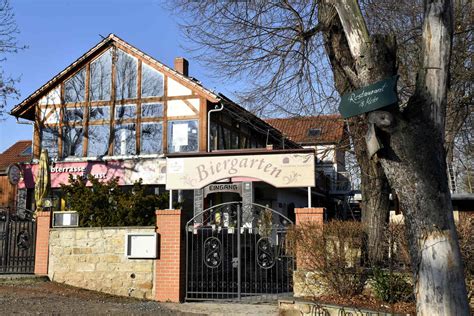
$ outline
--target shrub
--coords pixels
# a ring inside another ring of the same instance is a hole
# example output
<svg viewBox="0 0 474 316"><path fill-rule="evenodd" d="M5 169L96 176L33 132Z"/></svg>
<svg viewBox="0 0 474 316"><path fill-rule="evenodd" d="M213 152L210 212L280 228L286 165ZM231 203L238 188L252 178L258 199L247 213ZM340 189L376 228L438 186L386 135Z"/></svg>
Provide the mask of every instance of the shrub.
<svg viewBox="0 0 474 316"><path fill-rule="evenodd" d="M118 184L118 177L104 182L102 182L89 175L88 180L92 186L86 186L86 180L69 177L69 185L60 185L67 204L68 208L79 213L80 223L80 227L129 226L150 226L155 224L155 209L160 208L166 208L168 201L168 194L158 195L147 195L143 186L141 180L133 184L131 190L125 192Z"/></svg>
<svg viewBox="0 0 474 316"><path fill-rule="evenodd" d="M363 291L364 285L367 278L367 270L360 265L360 251L362 243L363 231L361 223L357 222L353 222L331 221L323 225L311 222L303 223L296 227L289 233L290 245L293 245L293 252L298 258L298 269L302 268L304 270L316 273L321 282L332 292L341 296L353 296L359 294Z"/></svg>
<svg viewBox="0 0 474 316"><path fill-rule="evenodd" d="M411 301L413 298L413 288L411 284L407 282L403 275L392 271L383 270L376 267L373 271L372 282L371 284L376 298L388 303L393 303L403 301Z"/></svg>

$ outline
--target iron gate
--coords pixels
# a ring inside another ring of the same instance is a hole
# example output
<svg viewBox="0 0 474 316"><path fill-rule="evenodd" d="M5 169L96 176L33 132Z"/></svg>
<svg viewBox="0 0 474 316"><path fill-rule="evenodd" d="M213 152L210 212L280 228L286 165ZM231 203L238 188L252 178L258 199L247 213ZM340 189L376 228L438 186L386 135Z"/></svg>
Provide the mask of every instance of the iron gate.
<svg viewBox="0 0 474 316"><path fill-rule="evenodd" d="M0 274L7 274L11 273L22 274L34 273L35 249L36 223L30 216L19 216L15 214L10 214L9 209L0 209Z"/></svg>
<svg viewBox="0 0 474 316"><path fill-rule="evenodd" d="M198 214L186 223L186 300L233 299L254 298L258 297L270 298L285 294L290 294L293 290L293 276L294 262L293 258L288 252L287 230L292 222L285 216L265 206L254 204L242 206L242 202L230 202L214 206Z"/></svg>

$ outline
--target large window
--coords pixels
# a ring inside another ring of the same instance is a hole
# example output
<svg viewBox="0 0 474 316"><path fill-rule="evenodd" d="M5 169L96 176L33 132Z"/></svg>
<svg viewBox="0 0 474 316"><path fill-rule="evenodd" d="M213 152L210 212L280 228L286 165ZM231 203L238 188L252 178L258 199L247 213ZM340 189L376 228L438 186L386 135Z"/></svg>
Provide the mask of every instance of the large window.
<svg viewBox="0 0 474 316"><path fill-rule="evenodd" d="M90 125L88 135L88 144L87 155L91 157L99 157L107 155L109 146L109 142L110 128L109 124L104 125Z"/></svg>
<svg viewBox="0 0 474 316"><path fill-rule="evenodd" d="M168 121L168 153L179 152L192 152L198 150L198 124L197 120L190 120L186 121Z"/></svg>
<svg viewBox="0 0 474 316"><path fill-rule="evenodd" d="M137 94L137 59L129 55L118 49L117 48L116 75L116 100L136 98Z"/></svg>
<svg viewBox="0 0 474 316"><path fill-rule="evenodd" d="M107 106L91 106L89 110L89 119L90 121L101 120L109 120L110 116L110 106L106 105Z"/></svg>
<svg viewBox="0 0 474 316"><path fill-rule="evenodd" d="M64 87L64 100L66 103L70 103L83 102L85 98L85 68L80 69L75 75L65 82Z"/></svg>
<svg viewBox="0 0 474 316"><path fill-rule="evenodd" d="M65 108L64 113L63 121L66 122L82 122L82 121L84 118L84 111L83 107L78 106L76 107L71 107Z"/></svg>
<svg viewBox="0 0 474 316"><path fill-rule="evenodd" d="M154 122L152 123L141 123L141 137L140 141L141 145L141 154L154 154L162 152L162 122Z"/></svg>
<svg viewBox="0 0 474 316"><path fill-rule="evenodd" d="M42 149L46 149L48 152L49 157L53 158L57 158L58 156L58 131L57 127L44 127L41 132L41 147Z"/></svg>
<svg viewBox="0 0 474 316"><path fill-rule="evenodd" d="M116 125L114 131L114 155L119 156L136 155L136 139L135 124L124 124L122 125Z"/></svg>
<svg viewBox="0 0 474 316"><path fill-rule="evenodd" d="M141 116L146 118L151 117L162 117L163 115L163 105L160 103L145 103L141 105Z"/></svg>
<svg viewBox="0 0 474 316"><path fill-rule="evenodd" d="M125 156L140 154L160 154L168 148L163 148L164 120L164 101L160 99L164 94L164 74L118 47L109 47L80 69L61 84L52 89L58 93L57 109L41 102L40 123L42 127L41 135L41 146L49 150L51 156L56 157L61 153L61 158L74 157L101 157L106 155ZM198 123L194 120L168 122L169 151L198 151ZM141 78L137 77L139 68L141 69ZM142 100L136 100L140 92ZM115 100L111 99L114 92Z"/></svg>
<svg viewBox="0 0 474 316"><path fill-rule="evenodd" d="M142 66L142 97L159 97L163 95L164 88L163 81L163 75L159 72L151 67L143 63Z"/></svg>
<svg viewBox="0 0 474 316"><path fill-rule="evenodd" d="M111 82L112 60L112 50L109 49L93 62L91 63L90 70L90 101L106 101L110 100L111 94Z"/></svg>
<svg viewBox="0 0 474 316"><path fill-rule="evenodd" d="M133 104L128 104L124 105L117 105L115 109L115 119L120 120L130 119L134 119L136 116L136 106Z"/></svg>
<svg viewBox="0 0 474 316"><path fill-rule="evenodd" d="M63 146L63 157L83 157L83 139L84 131L82 126L64 126L62 132Z"/></svg>

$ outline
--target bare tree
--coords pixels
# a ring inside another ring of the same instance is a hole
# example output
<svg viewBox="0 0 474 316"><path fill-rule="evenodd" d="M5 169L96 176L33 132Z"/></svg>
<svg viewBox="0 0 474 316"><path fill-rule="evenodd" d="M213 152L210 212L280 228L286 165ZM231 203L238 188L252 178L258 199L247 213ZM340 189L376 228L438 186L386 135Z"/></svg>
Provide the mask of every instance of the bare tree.
<svg viewBox="0 0 474 316"><path fill-rule="evenodd" d="M274 110L293 115L303 115L317 111L324 112L334 108L339 97L329 87L333 81L337 91L342 94L397 74L397 45L394 37L369 29L360 6L355 0L338 1L298 2L236 1L206 2L182 1L184 31L202 53L201 57L219 69L218 74L239 79L245 77L252 78L251 88L243 97L258 112ZM420 20L421 30L420 58L413 54L414 85L399 95L406 102L372 114L378 124L379 136L384 147L373 160L368 160L362 138L369 118L365 115L349 120L354 134L357 155L363 177L365 164L378 181L384 174L399 197L400 206L405 215L413 269L418 313L423 314L453 314L465 315L469 313L461 259L455 231L446 170L445 137L446 107L453 28L452 7L451 1L425 1L421 15L413 17ZM375 186L380 193L381 183Z"/></svg>
<svg viewBox="0 0 474 316"><path fill-rule="evenodd" d="M0 0L0 63L5 62L6 58L5 56L10 53L15 53L26 47L24 46L20 46L17 41L16 37L19 32L17 25L15 21L14 14L8 0ZM19 93L14 84L19 80L13 78L5 73L0 64L0 119L3 119L4 114L7 101L9 97L18 97Z"/></svg>

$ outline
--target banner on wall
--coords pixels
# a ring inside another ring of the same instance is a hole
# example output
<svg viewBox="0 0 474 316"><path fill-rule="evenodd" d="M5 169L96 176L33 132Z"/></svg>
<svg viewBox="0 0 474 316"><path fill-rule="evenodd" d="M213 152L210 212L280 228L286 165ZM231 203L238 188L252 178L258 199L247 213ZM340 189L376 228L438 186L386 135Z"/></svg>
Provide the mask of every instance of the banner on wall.
<svg viewBox="0 0 474 316"><path fill-rule="evenodd" d="M51 166L51 188L59 188L61 184L67 184L70 175L76 178L81 178L85 179L89 176L106 181L118 177L119 185L131 185L141 179L143 184L154 185L165 184L166 180L166 159L143 159L139 160L111 161L73 162L58 162ZM19 183L19 188L33 188L38 167L37 163L28 165L23 165L23 181Z"/></svg>
<svg viewBox="0 0 474 316"><path fill-rule="evenodd" d="M166 189L180 189L184 190L191 189L200 189L207 185L222 179L233 177L250 177L258 179L279 188L292 187L302 187L315 186L315 160L314 153L292 153L276 154L272 153L270 154L219 156L185 157L167 158L167 164Z"/></svg>

